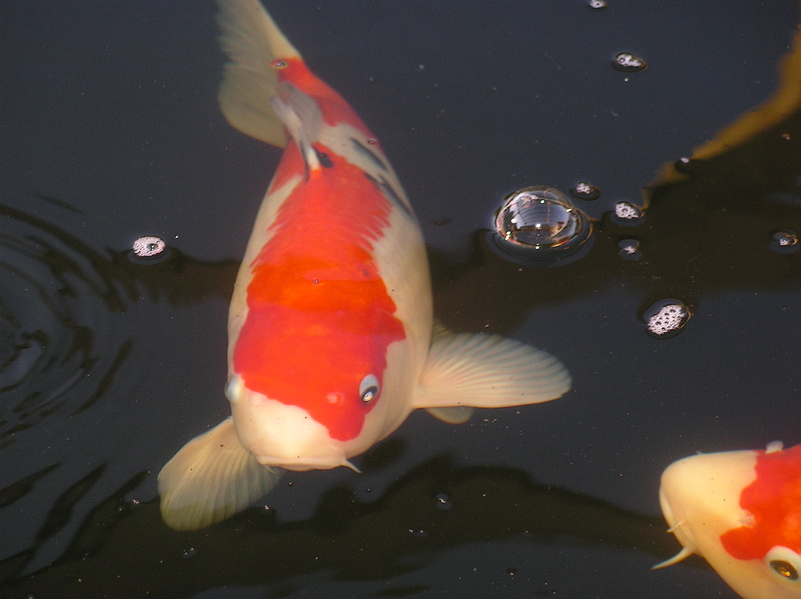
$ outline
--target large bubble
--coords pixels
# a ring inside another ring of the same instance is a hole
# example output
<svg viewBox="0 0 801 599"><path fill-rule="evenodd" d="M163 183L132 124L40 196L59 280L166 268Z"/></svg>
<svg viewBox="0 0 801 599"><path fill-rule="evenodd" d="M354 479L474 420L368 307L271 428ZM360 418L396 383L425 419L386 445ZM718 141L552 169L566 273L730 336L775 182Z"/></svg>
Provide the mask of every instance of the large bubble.
<svg viewBox="0 0 801 599"><path fill-rule="evenodd" d="M551 263L573 254L582 247L590 237L592 230L591 222L583 212L574 206L570 198L558 190L545 186L531 186L508 195L496 213L495 224L495 245L505 253L527 261L542 261Z"/></svg>

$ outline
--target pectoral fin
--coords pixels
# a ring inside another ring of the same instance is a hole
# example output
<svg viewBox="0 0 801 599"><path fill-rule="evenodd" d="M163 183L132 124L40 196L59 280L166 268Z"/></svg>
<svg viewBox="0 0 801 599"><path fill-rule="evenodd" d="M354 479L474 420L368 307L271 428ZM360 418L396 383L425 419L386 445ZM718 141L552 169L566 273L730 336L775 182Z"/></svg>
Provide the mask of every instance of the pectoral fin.
<svg viewBox="0 0 801 599"><path fill-rule="evenodd" d="M468 421L474 412L474 407L458 406L456 407L444 407L438 408L436 407L426 408L426 411L433 416L438 419L449 424L462 424Z"/></svg>
<svg viewBox="0 0 801 599"><path fill-rule="evenodd" d="M558 398L570 389L571 379L565 367L550 354L513 340L494 335L440 333L435 336L418 387L413 404L415 408L428 408L435 416L450 422L459 422L458 413L451 414L452 406L464 406L490 408L538 403Z"/></svg>
<svg viewBox="0 0 801 599"><path fill-rule="evenodd" d="M230 416L217 426L187 443L162 469L158 477L162 517L167 525L176 530L196 530L220 521L243 509L259 498L265 495L275 486L283 471L262 466L239 442Z"/></svg>

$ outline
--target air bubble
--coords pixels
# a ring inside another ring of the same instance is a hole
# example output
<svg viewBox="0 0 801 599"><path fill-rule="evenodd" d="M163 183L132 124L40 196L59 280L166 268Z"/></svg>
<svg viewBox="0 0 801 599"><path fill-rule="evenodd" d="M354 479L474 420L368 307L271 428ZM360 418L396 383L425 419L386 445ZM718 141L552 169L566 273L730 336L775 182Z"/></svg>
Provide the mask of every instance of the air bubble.
<svg viewBox="0 0 801 599"><path fill-rule="evenodd" d="M171 253L163 239L155 236L142 236L135 240L132 245L132 250L128 254L129 259L133 262L140 263L149 263L160 262L170 257Z"/></svg>
<svg viewBox="0 0 801 599"><path fill-rule="evenodd" d="M637 72L645 70L647 68L647 64L645 60L630 53L622 52L615 55L612 65L614 69L624 72Z"/></svg>
<svg viewBox="0 0 801 599"><path fill-rule="evenodd" d="M620 224L629 225L639 224L644 217L644 213L642 209L636 205L625 201L615 203L614 220Z"/></svg>
<svg viewBox="0 0 801 599"><path fill-rule="evenodd" d="M618 242L619 253L622 258L628 260L637 260L641 257L640 246L640 242L635 239L625 239Z"/></svg>
<svg viewBox="0 0 801 599"><path fill-rule="evenodd" d="M589 7L595 9L600 9L607 8L607 3L603 0L590 0L589 3Z"/></svg>
<svg viewBox="0 0 801 599"><path fill-rule="evenodd" d="M599 188L587 182L579 182L574 189L570 192L575 198L590 201L597 199L602 194Z"/></svg>
<svg viewBox="0 0 801 599"><path fill-rule="evenodd" d="M181 557L185 559L189 559L195 556L197 552L196 548L192 547L188 548L182 552Z"/></svg>
<svg viewBox="0 0 801 599"><path fill-rule="evenodd" d="M688 308L681 301L674 299L663 299L655 303L643 313L643 319L646 323L647 327L647 332L651 335L658 338L666 338L671 337L679 333L684 327L690 318L691 314Z"/></svg>
<svg viewBox="0 0 801 599"><path fill-rule="evenodd" d="M438 493L435 497L436 504L436 508L441 511L449 510L453 506L448 495L444 493Z"/></svg>
<svg viewBox="0 0 801 599"><path fill-rule="evenodd" d="M592 230L591 222L583 212L575 207L570 199L563 193L553 188L545 186L535 186L522 189L507 196L502 205L495 213L495 246L506 254L518 259L542 263L548 262L552 263L576 252L590 237Z"/></svg>
<svg viewBox="0 0 801 599"><path fill-rule="evenodd" d="M699 162L697 159L686 157L682 157L674 163L675 169L680 173L688 175L692 175L698 171L698 166Z"/></svg>
<svg viewBox="0 0 801 599"><path fill-rule="evenodd" d="M134 241L132 249L137 256L142 257L150 257L158 255L166 249L166 243L161 238L153 236L143 236Z"/></svg>
<svg viewBox="0 0 801 599"><path fill-rule="evenodd" d="M801 246L798 235L794 231L788 230L782 230L774 233L770 243L770 248L775 252L781 254L790 254L796 252Z"/></svg>

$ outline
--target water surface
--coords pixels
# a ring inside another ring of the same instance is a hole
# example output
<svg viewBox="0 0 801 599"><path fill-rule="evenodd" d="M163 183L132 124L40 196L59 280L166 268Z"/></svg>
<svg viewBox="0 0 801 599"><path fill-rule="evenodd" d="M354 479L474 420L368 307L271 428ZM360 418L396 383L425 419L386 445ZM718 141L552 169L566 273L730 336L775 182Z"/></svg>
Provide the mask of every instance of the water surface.
<svg viewBox="0 0 801 599"><path fill-rule="evenodd" d="M172 532L159 520L155 474L185 441L225 416L225 323L228 297L256 210L280 154L232 130L218 113L215 96L222 65L211 3L12 2L0 8L3 71L0 203L0 366L0 570L5 596L364 597L735 597L699 557L655 573L648 568L679 550L662 521L657 498L659 475L671 461L698 452L762 447L772 440L800 443L801 252L777 253L770 244L778 229L801 233L801 127L797 111L713 159L689 165L681 181L658 174L772 95L780 85L778 61L789 50L799 13L794 2L614 2L602 11L581 2L504 2L495 7L458 3L272 2L269 10L315 71L344 95L381 139L418 213L431 253L437 315L454 330L497 332L525 340L560 357L573 374L574 388L565 398L543 405L479 412L466 425L448 426L421 413L356 463L364 471L291 472L262 504L210 529L189 533ZM543 184L568 192L584 180L602 190L598 200L574 202L596 222L593 246L579 261L547 268L522 265L497 255L485 242L495 211L510 191ZM693 314L681 334L665 339L648 336L642 313L661 298L679 298ZM142 234L164 238L171 253L164 261L131 260L129 249ZM632 225L610 217L618 201L641 205L650 200L645 220ZM610 64L623 51L647 60L644 72L620 72ZM622 259L618 243L629 238L638 241L639 260Z"/></svg>

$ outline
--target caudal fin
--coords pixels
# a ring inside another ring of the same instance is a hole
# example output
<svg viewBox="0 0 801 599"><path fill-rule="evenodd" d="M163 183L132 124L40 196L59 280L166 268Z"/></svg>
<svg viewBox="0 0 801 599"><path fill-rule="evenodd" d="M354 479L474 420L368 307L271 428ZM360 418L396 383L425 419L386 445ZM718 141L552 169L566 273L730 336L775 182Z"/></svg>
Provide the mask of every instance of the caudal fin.
<svg viewBox="0 0 801 599"><path fill-rule="evenodd" d="M196 530L220 521L247 507L254 501L267 494L277 483L283 471L262 466L252 455L241 446L230 416L217 426L187 443L162 469L158 477L162 517L166 524L176 530Z"/></svg>
<svg viewBox="0 0 801 599"><path fill-rule="evenodd" d="M218 101L223 115L233 127L247 135L273 145L283 147L287 141L284 126L272 109L271 101L277 92L278 77L271 64L276 59L300 58L300 54L286 38L258 0L217 0L220 10L217 19L221 31L220 44L230 61L225 64L223 78L218 93Z"/></svg>

